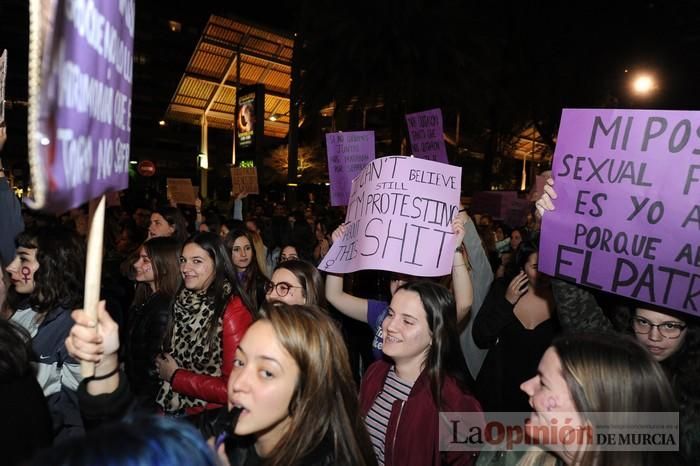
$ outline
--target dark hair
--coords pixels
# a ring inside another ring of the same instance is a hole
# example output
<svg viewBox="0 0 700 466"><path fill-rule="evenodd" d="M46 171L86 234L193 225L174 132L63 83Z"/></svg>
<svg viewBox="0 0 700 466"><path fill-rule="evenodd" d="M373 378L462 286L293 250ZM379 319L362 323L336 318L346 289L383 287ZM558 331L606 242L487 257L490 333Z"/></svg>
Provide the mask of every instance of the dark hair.
<svg viewBox="0 0 700 466"><path fill-rule="evenodd" d="M417 293L425 310L427 323L432 334L432 343L428 351L424 366L430 382L432 395L437 407L441 408L441 390L446 374L456 380L462 389L469 390L471 385L466 375L468 371L461 347L457 325L455 300L453 294L443 286L427 280L420 280L406 283L397 290L411 291Z"/></svg>
<svg viewBox="0 0 700 466"><path fill-rule="evenodd" d="M524 270L529 259L532 254L538 253L538 247L536 243L531 241L526 241L525 238L514 252L514 258L506 265L505 276L508 281L512 280L517 275Z"/></svg>
<svg viewBox="0 0 700 466"><path fill-rule="evenodd" d="M188 235L187 222L179 208L168 206L164 206L153 211L152 214L158 214L162 216L170 226L174 228L174 232L172 236L181 244L187 239Z"/></svg>
<svg viewBox="0 0 700 466"><path fill-rule="evenodd" d="M527 263L531 255L538 253L538 248L537 244L531 241L523 240L519 248L517 249L513 263L518 268L518 272L525 269Z"/></svg>
<svg viewBox="0 0 700 466"><path fill-rule="evenodd" d="M215 340L219 321L231 296L239 296L253 316L258 310L243 291L230 258L219 235L212 232L199 232L190 237L184 244L183 248L192 243L197 245L206 251L214 263L215 278L207 290L207 295L214 299L214 312L208 324L207 344L212 345ZM227 293L224 286L227 281L231 287L231 292Z"/></svg>
<svg viewBox="0 0 700 466"><path fill-rule="evenodd" d="M152 415L147 417L142 415L125 418L119 422L103 425L91 431L84 437L71 438L38 455L31 464L35 465L80 466L98 465L111 466L153 465L170 466L214 466L218 464L213 451L195 428L187 422L168 417Z"/></svg>
<svg viewBox="0 0 700 466"><path fill-rule="evenodd" d="M252 254L251 261L244 273L242 287L245 293L256 309L261 305L264 300L264 285L268 278L262 273L258 264L257 256L257 252L255 247L253 238L249 231L244 229L236 229L230 231L227 235L224 241L228 256L232 260L233 247L236 240L241 237L245 237L250 243Z"/></svg>
<svg viewBox="0 0 700 466"><path fill-rule="evenodd" d="M290 424L288 430L283 434L270 457L264 463L272 466L307 464L303 461L312 456L328 442L334 447L330 464L346 466L376 465L376 459L362 418L359 411L359 403L350 365L348 353L341 334L332 319L316 306L289 305L282 303L267 303L262 306L258 320L268 322L272 327L280 344L294 360L299 369L299 377L289 405Z"/></svg>
<svg viewBox="0 0 700 466"><path fill-rule="evenodd" d="M142 246L145 250L146 254L150 259L154 275L155 292L172 299L177 293L180 287L181 281L181 275L179 269L179 259L181 251L181 245L175 238L169 237L155 237L146 241ZM138 283L133 305L141 305L151 293L150 285Z"/></svg>
<svg viewBox="0 0 700 466"><path fill-rule="evenodd" d="M32 371L31 361L33 360L33 354L30 335L25 329L9 321L0 318L0 383L8 383L24 376Z"/></svg>
<svg viewBox="0 0 700 466"><path fill-rule="evenodd" d="M36 257L39 266L34 275L35 288L29 297L29 303L35 312L44 313L59 307L70 309L82 307L85 269L85 249L84 240L75 232L59 226L30 228L18 235L15 240L16 246L37 250Z"/></svg>
<svg viewBox="0 0 700 466"><path fill-rule="evenodd" d="M325 291L323 279L317 268L307 261L299 260L287 260L278 264L275 270L284 269L290 271L299 281L303 289L307 305L315 305L325 309L326 305Z"/></svg>

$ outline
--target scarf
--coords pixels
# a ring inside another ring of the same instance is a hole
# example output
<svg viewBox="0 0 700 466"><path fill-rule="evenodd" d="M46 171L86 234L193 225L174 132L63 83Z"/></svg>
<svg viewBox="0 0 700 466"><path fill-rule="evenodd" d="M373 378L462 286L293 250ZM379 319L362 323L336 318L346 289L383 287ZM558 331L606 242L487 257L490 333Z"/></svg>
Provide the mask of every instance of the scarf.
<svg viewBox="0 0 700 466"><path fill-rule="evenodd" d="M222 364L221 351L223 313L218 319L215 337L211 345L208 342L210 323L214 313L214 298L207 295L207 291L193 291L183 288L178 295L173 306L173 323L169 343L171 348L170 353L177 363L179 369L199 374L216 377L222 375L221 368ZM180 415L184 414L186 408L206 406L208 401L181 394L173 390L171 384L167 381L162 381L161 386L156 398L157 403L167 414ZM224 282L224 293L227 297L231 292L231 284Z"/></svg>

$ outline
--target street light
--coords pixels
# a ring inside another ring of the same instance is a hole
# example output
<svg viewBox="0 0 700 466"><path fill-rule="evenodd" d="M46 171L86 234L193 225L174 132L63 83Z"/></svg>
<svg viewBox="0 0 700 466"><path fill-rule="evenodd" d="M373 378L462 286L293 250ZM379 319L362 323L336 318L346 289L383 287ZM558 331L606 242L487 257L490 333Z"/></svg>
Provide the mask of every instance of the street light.
<svg viewBox="0 0 700 466"><path fill-rule="evenodd" d="M634 94L640 96L644 97L649 95L654 92L657 88L657 83L655 79L651 74L645 73L641 73L635 76L634 76L631 82L631 87Z"/></svg>

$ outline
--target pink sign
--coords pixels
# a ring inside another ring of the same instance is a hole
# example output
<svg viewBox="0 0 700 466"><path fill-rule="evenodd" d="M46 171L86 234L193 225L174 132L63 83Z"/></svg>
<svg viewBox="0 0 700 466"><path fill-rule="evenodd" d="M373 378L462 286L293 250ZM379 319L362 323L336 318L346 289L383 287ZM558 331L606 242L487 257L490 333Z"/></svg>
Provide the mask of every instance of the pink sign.
<svg viewBox="0 0 700 466"><path fill-rule="evenodd" d="M406 119L410 136L412 153L416 157L448 164L446 149L443 134L443 123L442 114L440 109L433 109L427 111L409 114L406 115Z"/></svg>
<svg viewBox="0 0 700 466"><path fill-rule="evenodd" d="M368 164L353 181L347 212L345 237L334 243L319 265L319 269L333 273L346 273L368 269L388 270L419 276L439 276L450 274L456 240L451 225L459 210L459 200L461 185L461 168L411 157L391 156L377 159Z"/></svg>
<svg viewBox="0 0 700 466"><path fill-rule="evenodd" d="M648 110L564 109L562 116L552 172L558 197L555 202L556 210L543 217L538 268L544 273L646 302L700 316L700 112Z"/></svg>
<svg viewBox="0 0 700 466"><path fill-rule="evenodd" d="M353 180L360 172L365 165L375 158L375 138L374 131L358 131L356 132L339 132L326 134L329 176L332 206L338 206L347 205Z"/></svg>

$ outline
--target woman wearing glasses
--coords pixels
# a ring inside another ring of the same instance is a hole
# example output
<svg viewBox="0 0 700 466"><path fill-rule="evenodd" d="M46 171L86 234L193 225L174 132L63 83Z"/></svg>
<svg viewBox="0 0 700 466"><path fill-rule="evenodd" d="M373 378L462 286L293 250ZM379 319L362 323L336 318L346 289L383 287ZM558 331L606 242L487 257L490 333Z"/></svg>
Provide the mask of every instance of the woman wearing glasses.
<svg viewBox="0 0 700 466"><path fill-rule="evenodd" d="M282 302L292 305L315 305L325 309L326 303L322 278L316 267L305 261L295 260L288 260L279 263L272 275L272 279L265 284L266 302Z"/></svg>
<svg viewBox="0 0 700 466"><path fill-rule="evenodd" d="M636 338L662 366L670 382L679 405L681 434L680 450L688 464L700 464L700 321L692 316L645 303L632 302L628 305L614 311L608 318L590 291L585 288L559 280L551 280L561 326L566 331L584 331L588 332L619 331L633 334ZM540 215L555 209L553 203L557 196L553 188L553 180L549 178L544 188L545 192L536 204Z"/></svg>

